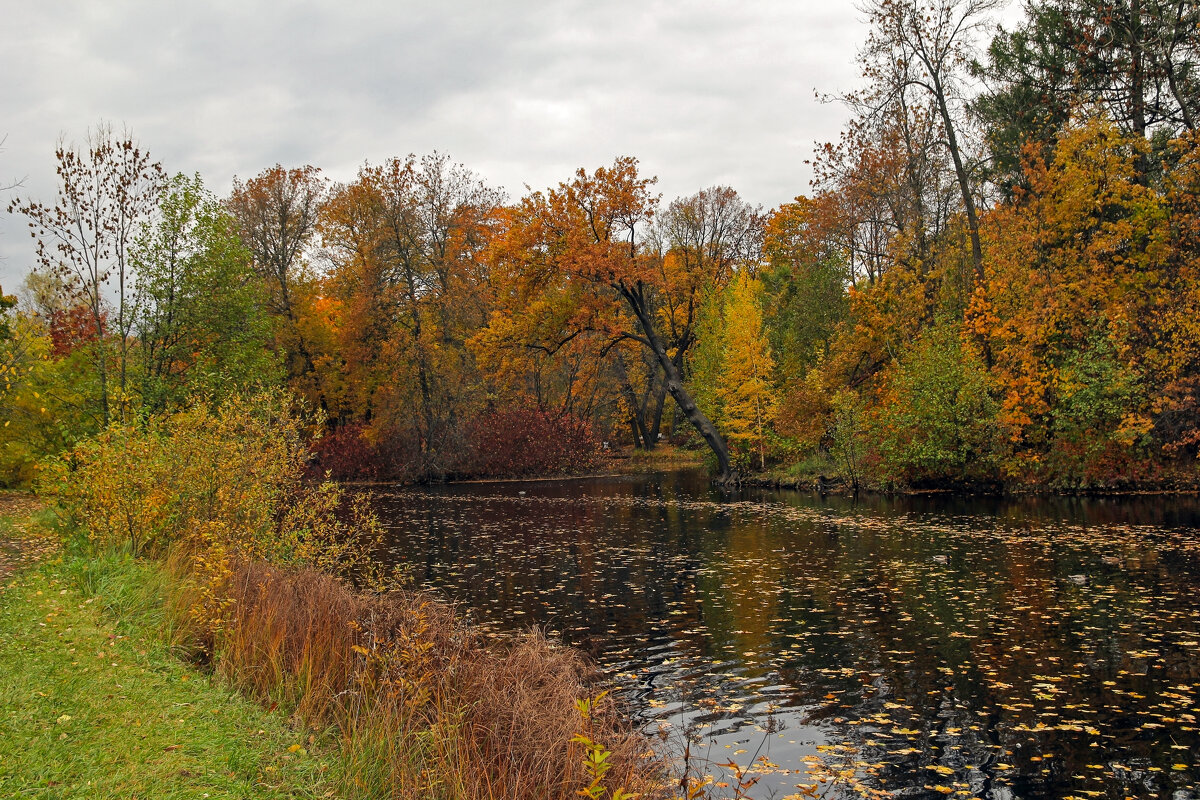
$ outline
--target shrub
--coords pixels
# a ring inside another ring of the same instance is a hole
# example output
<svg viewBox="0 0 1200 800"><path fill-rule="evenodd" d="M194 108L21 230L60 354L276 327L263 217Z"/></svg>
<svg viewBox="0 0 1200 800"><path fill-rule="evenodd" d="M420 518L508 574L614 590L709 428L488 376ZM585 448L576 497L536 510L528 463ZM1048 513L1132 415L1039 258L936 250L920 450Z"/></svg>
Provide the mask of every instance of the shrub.
<svg viewBox="0 0 1200 800"><path fill-rule="evenodd" d="M280 569L259 563L242 566L232 578L234 605L230 622L216 640L213 666L236 686L263 701L287 704L312 724L336 724L344 739L350 777L362 794L394 797L521 798L567 798L591 782L578 742L571 742L581 727L576 701L590 693L593 672L577 651L555 646L536 632L492 642L465 625L449 606L423 592L396 589L376 594L355 593L340 581L312 569ZM646 798L658 796L660 774L641 737L624 722L610 700L593 707L584 732L610 752L606 785L643 791Z"/></svg>
<svg viewBox="0 0 1200 800"><path fill-rule="evenodd" d="M370 551L381 530L362 501L352 504L348 516L339 513L344 494L334 483L309 484L304 479L309 452L301 419L290 413L282 394L271 392L248 397L230 399L214 410L201 404L176 414L127 424L115 424L50 464L42 476L41 491L54 496L99 551L125 549L136 555L164 556L175 550L191 561L202 590L195 611L219 620L230 601L223 591L235 563L262 559L276 564L311 565L342 575L368 580L375 574Z"/></svg>
<svg viewBox="0 0 1200 800"><path fill-rule="evenodd" d="M319 438L314 445L314 458L308 471L315 477L328 476L336 480L386 480L403 481L425 477L423 470L427 467L423 462L417 437L413 431L387 430L380 432L372 431L366 424L355 422L336 427Z"/></svg>
<svg viewBox="0 0 1200 800"><path fill-rule="evenodd" d="M972 345L963 342L955 324L943 322L927 330L894 374L891 393L878 415L880 450L885 477L913 484L931 480L986 479L994 477L999 443L995 421L996 405L988 393L988 375L982 357Z"/></svg>
<svg viewBox="0 0 1200 800"><path fill-rule="evenodd" d="M343 495L333 484L308 485L303 479L309 458L302 425L278 394L229 401L215 410L200 405L170 417L113 427L51 466L43 485L59 497L101 556L162 555L174 580L161 587L164 624L183 651L206 661L233 686L267 703L282 705L316 728L334 727L342 735L349 794L360 797L553 798L574 796L584 786L589 796L627 797L630 790L647 799L664 795L661 766L611 702L586 702L587 716L579 718L594 675L579 652L555 646L536 632L493 642L465 625L449 606L427 594L382 581L370 559L380 532L378 521L360 504L340 515ZM535 415L531 434L571 437L552 448L543 448L524 468L555 468L580 463L590 444L586 429ZM354 589L350 576L370 590ZM521 446L500 436L506 447Z"/></svg>
<svg viewBox="0 0 1200 800"><path fill-rule="evenodd" d="M475 418L467 427L464 458L457 466L456 473L481 477L496 476L511 477L536 476L578 473L595 467L599 458L599 447L587 422L570 414L557 415L541 410L526 407L488 412Z"/></svg>

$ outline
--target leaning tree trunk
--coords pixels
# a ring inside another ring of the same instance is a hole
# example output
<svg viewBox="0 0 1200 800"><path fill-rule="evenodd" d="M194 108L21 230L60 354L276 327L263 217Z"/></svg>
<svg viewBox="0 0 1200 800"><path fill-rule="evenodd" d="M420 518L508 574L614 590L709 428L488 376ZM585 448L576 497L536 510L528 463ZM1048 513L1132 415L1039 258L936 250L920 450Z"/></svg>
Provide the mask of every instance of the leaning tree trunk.
<svg viewBox="0 0 1200 800"><path fill-rule="evenodd" d="M619 283L614 286L628 304L635 315L645 335L645 342L650 348L663 370L666 389L687 419L702 436L716 457L718 466L717 482L723 484L735 483L736 476L732 468L727 447L718 430L698 407L683 383L681 373L667 353L665 347L656 332L640 286L631 288Z"/></svg>

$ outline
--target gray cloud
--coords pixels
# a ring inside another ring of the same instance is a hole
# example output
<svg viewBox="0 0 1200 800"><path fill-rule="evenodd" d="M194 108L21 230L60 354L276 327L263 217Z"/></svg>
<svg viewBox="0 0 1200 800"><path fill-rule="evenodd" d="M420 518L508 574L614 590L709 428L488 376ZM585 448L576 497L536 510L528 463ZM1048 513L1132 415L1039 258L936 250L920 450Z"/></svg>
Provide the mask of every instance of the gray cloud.
<svg viewBox="0 0 1200 800"><path fill-rule="evenodd" d="M719 183L734 185L749 201L773 206L806 190L811 144L836 137L846 117L841 107L816 103L813 90L838 91L855 83L854 51L865 32L851 3L844 0L702 0L688 3L622 0L608 2L270 3L253 0L180 4L142 1L48 2L10 7L0 41L12 67L0 90L0 135L9 134L0 162L0 182L25 176L21 194L51 201L54 193L53 151L59 135L78 139L101 118L128 127L170 171L200 172L214 191L225 192L234 174L247 177L274 163L318 165L335 179L349 179L364 161L441 149L514 196L567 179L578 166L595 167L623 154L636 155L667 198ZM0 283L9 291L33 262L23 220L0 214Z"/></svg>

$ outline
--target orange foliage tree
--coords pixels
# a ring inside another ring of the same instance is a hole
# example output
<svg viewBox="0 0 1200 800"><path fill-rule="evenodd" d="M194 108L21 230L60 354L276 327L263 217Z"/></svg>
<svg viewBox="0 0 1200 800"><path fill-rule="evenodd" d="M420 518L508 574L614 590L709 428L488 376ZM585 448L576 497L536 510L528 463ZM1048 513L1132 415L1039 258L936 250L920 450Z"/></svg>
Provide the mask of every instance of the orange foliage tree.
<svg viewBox="0 0 1200 800"><path fill-rule="evenodd" d="M655 293L667 290L663 268L656 253L644 245L643 235L654 221L657 199L649 193L655 179L640 177L635 159L625 157L590 173L580 168L573 179L549 191L530 193L512 210L505 236L496 250L497 265L510 295L507 306L519 313L548 302L561 302L564 322L563 339L571 342L585 332L606 339L605 351L625 340L639 343L651 353L663 373L666 390L711 449L717 460L719 480L731 480L733 473L725 440L696 404L669 349L654 302ZM493 325L503 327L506 322L493 316ZM633 325L626 325L622 314L631 315ZM717 268L710 260L708 270Z"/></svg>
<svg viewBox="0 0 1200 800"><path fill-rule="evenodd" d="M1025 168L1029 187L1015 202L996 209L986 221L987 285L977 289L967 313L967 325L990 343L995 360L993 375L1001 405L999 419L1014 448L1013 472L1040 476L1080 474L1095 478L1128 469L1148 442L1154 393L1170 379L1170 355L1180 342L1164 329L1157 291L1169 278L1171 225L1161 195L1139 180L1138 164L1146 143L1123 136L1110 123L1092 119L1063 134L1051 159L1033 150Z"/></svg>

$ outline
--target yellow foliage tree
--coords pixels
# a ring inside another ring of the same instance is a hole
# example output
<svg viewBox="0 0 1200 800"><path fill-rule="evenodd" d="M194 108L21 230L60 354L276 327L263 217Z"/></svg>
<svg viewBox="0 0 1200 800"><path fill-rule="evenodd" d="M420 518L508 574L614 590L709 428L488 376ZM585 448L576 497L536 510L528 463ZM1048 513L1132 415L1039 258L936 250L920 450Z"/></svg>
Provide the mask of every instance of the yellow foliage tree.
<svg viewBox="0 0 1200 800"><path fill-rule="evenodd" d="M721 424L727 437L735 444L757 452L760 468L765 470L768 427L778 403L778 394L772 379L775 363L764 327L761 302L763 290L760 281L741 271L729 286L725 300L722 367L717 376L717 394L721 404Z"/></svg>

